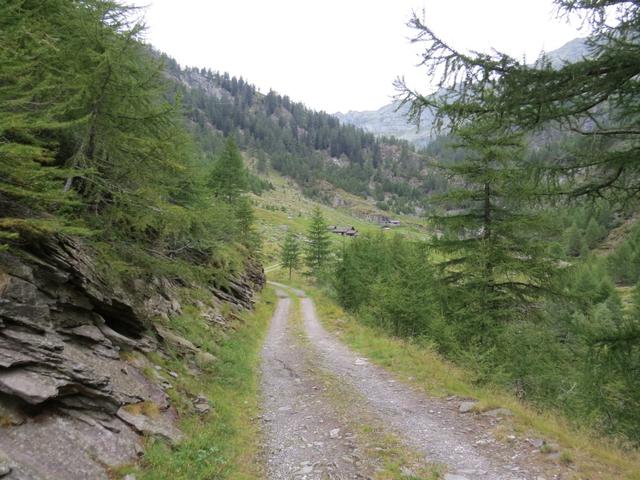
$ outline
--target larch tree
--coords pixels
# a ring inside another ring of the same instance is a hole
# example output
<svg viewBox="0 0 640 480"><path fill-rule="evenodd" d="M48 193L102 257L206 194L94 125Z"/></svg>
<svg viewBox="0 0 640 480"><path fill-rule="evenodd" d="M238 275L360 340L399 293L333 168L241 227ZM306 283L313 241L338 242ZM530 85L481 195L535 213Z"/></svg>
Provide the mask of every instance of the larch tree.
<svg viewBox="0 0 640 480"><path fill-rule="evenodd" d="M316 271L324 265L330 254L330 240L326 222L319 207L315 207L312 214L311 221L307 234L307 243L305 255L305 263L312 271Z"/></svg>
<svg viewBox="0 0 640 480"><path fill-rule="evenodd" d="M244 244L249 245L257 246L258 244L255 233L253 229L253 226L255 218L253 210L253 206L251 201L247 196L242 196L236 200L233 206L233 211L235 215L235 220L238 226L240 239Z"/></svg>
<svg viewBox="0 0 640 480"><path fill-rule="evenodd" d="M75 2L64 0L18 0L0 3L0 185L0 244L8 244L18 238L24 241L57 233L92 234L110 245L122 245L124 250L137 250L137 255L168 259L179 256L203 263L216 255L223 243L241 241L249 221L239 225L237 219L248 213L247 207L234 210L228 205L212 204L195 171L195 147L179 113L180 96L167 78L164 63L141 41L143 28L136 17L136 9L110 0L86 0Z"/></svg>
<svg viewBox="0 0 640 480"><path fill-rule="evenodd" d="M20 1L4 3L0 6L0 61L3 67L0 77L0 134L3 140L0 150L0 192L34 209L32 213L66 210L70 203L80 211L104 214L117 205L118 215L109 217L132 227L135 222L127 220L132 211L162 201L171 185L184 169L182 163L184 134L174 105L166 100L166 84L161 62L151 56L140 38L142 27L133 17L134 8L100 0L74 2L47 0L40 2ZM51 231L62 231L69 221L59 216ZM51 221L40 217L37 221L26 219L21 222L41 226ZM2 225L16 225L15 219L4 217Z"/></svg>
<svg viewBox="0 0 640 480"><path fill-rule="evenodd" d="M247 191L249 187L246 169L243 162L241 154L233 138L229 137L226 142L225 147L216 161L210 175L208 185L212 189L215 196L227 202L231 203L237 200L241 195Z"/></svg>
<svg viewBox="0 0 640 480"><path fill-rule="evenodd" d="M441 132L454 135L487 121L498 121L504 133L527 135L529 139L540 133L559 132L565 141L541 161L536 179L548 198L606 197L615 203L640 199L640 55L640 4L633 0L554 0L560 16L579 16L591 29L586 41L587 54L574 62L555 62L543 55L532 64L497 51L489 53L459 51L442 39L415 14L409 24L416 30L415 41L425 44L421 62L430 77L434 77L439 87L435 94L426 94L412 89L400 79L397 84L405 103L410 106L410 116L417 122L425 109L435 114L435 128ZM600 392L607 391L610 378L619 378L621 386L625 384L628 372L637 371L638 351L629 347L639 339L640 323L637 316L629 315L623 329L604 321L599 331L590 331L588 325L581 325L580 334L589 334L589 343L597 346L604 360L591 356L601 373L600 379L591 375L586 379ZM510 265L544 257L518 254L507 258ZM637 416L637 405L627 409L628 401L616 399L616 407ZM570 247L571 254L581 253L586 243L583 239ZM522 277L514 276L515 284L534 278L528 271ZM492 222L491 237L496 233L496 222ZM638 392L636 381L631 390ZM500 245L495 238L489 243ZM571 233L577 238L578 229Z"/></svg>
<svg viewBox="0 0 640 480"><path fill-rule="evenodd" d="M292 270L296 269L299 265L300 259L300 248L298 240L295 234L288 232L283 243L281 251L281 258L282 266L289 270L289 280L291 280Z"/></svg>
<svg viewBox="0 0 640 480"><path fill-rule="evenodd" d="M459 51L440 38L415 14L409 24L416 30L415 41L425 45L422 61L428 75L436 78L440 87L436 94L428 95L413 90L400 79L396 84L405 100L410 106L411 116L418 121L422 111L430 108L436 115L436 126L448 131L455 130L458 126L500 113L502 123L512 129L531 132L554 128L570 133L577 139L573 148L565 150L551 160L546 172L552 180L556 178L554 193L570 196L590 195L637 198L640 193L640 164L637 160L640 143L640 8L635 0L555 0L560 16L580 15L590 26L592 31L586 40L588 55L574 62L555 63L543 55L532 65L501 52L485 53ZM491 103L485 101L488 90L492 93Z"/></svg>
<svg viewBox="0 0 640 480"><path fill-rule="evenodd" d="M482 122L458 129L455 146L465 152L462 161L441 167L449 177L451 187L448 192L436 198L435 203L442 205L439 213L431 216L431 220L440 233L430 243L440 259L437 263L440 280L449 287L453 301L448 303L449 314L459 322L467 323L469 337L486 344L501 326L533 313L542 297L551 292L553 261L546 247L545 234L548 230L546 223L535 209L525 207L531 193L524 170L519 162L523 149L521 135L503 130L499 123Z"/></svg>

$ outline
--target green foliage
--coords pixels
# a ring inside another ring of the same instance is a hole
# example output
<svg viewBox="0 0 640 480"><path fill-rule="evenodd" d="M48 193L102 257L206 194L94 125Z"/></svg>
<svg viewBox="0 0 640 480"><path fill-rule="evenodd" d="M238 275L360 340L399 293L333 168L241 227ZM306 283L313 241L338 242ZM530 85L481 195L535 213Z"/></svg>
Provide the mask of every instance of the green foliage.
<svg viewBox="0 0 640 480"><path fill-rule="evenodd" d="M235 261L257 247L250 204L245 201L227 201L248 187L242 170L224 183L223 199L212 204L198 152L184 125L180 112L179 95L167 80L163 63L141 41L142 26L135 19L135 9L110 1L19 0L0 4L0 63L0 137L0 243L9 243L19 237L22 242L57 233L89 235L93 242L111 245L110 254L131 264L121 271L166 275L179 278L202 278L219 283L242 262ZM238 152L229 145L220 163L235 168ZM219 143L215 135L208 135L208 144Z"/></svg>
<svg viewBox="0 0 640 480"><path fill-rule="evenodd" d="M345 247L341 262L337 265L333 282L337 297L342 305L349 310L359 312L364 321L385 329L393 334L405 336L428 336L444 346L448 343L446 329L439 314L436 297L435 274L429 260L428 252L424 243L416 243L405 241L401 237L387 238L381 234L376 236L365 236L357 238Z"/></svg>
<svg viewBox="0 0 640 480"><path fill-rule="evenodd" d="M508 389L521 399L549 408L560 409L572 420L613 433L622 433L638 441L638 397L640 393L638 379L638 344L640 295L636 289L632 308L626 308L607 273L607 262L591 258L579 267L566 269L560 273L559 282L567 286L566 297L541 298L531 310L514 311L508 319L498 312L499 323L491 310L482 311L484 290L475 291L467 284L449 285L434 266L434 254L424 242L409 242L399 237L370 236L364 235L346 245L334 273L332 285L338 301L364 323L396 335L420 340L432 345L474 374L475 381L482 384L496 384Z"/></svg>
<svg viewBox="0 0 640 480"><path fill-rule="evenodd" d="M222 152L215 163L209 178L208 185L213 191L215 196L220 198L229 203L236 201L249 187L248 174L244 166L241 154L233 138L229 137Z"/></svg>
<svg viewBox="0 0 640 480"><path fill-rule="evenodd" d="M372 134L350 125L343 125L334 117L323 112L316 112L271 91L266 96L257 92L255 87L241 78L232 77L228 74L192 68L182 70L176 62L166 58L171 75L189 84L189 89L180 83L176 87L180 92L189 118L200 136L209 138L212 127L226 136L234 136L241 149L256 153L256 171L264 174L269 167L295 180L305 192L318 198L323 181L356 195L369 196L371 183L382 188L398 202L398 208L413 213L422 202L419 189L411 186L404 180L412 178L422 179L423 155L405 142L392 138L377 138ZM222 93L218 96L211 96L204 85L210 85ZM214 150L219 146L207 139L208 150ZM396 201L390 204L395 209Z"/></svg>
<svg viewBox="0 0 640 480"><path fill-rule="evenodd" d="M289 270L289 281L291 278L292 271L298 267L300 259L300 249L297 237L294 233L288 232L283 243L281 251L281 262L283 267Z"/></svg>
<svg viewBox="0 0 640 480"><path fill-rule="evenodd" d="M274 186L269 181L251 173L248 173L248 177L249 189L254 194L259 196L266 191L273 190Z"/></svg>
<svg viewBox="0 0 640 480"><path fill-rule="evenodd" d="M253 228L255 217L251 200L245 197L242 197L236 200L234 207L235 220L236 220L239 233L239 240L248 246L252 246L257 251L260 244L260 240Z"/></svg>
<svg viewBox="0 0 640 480"><path fill-rule="evenodd" d="M309 228L307 234L307 242L305 254L305 263L310 270L317 273L326 263L329 257L330 251L330 241L326 223L319 207L316 207L313 211Z"/></svg>
<svg viewBox="0 0 640 480"><path fill-rule="evenodd" d="M587 246L591 249L595 248L604 237L606 232L605 232L604 228L600 226L596 218L592 217L589 222L585 230L585 241Z"/></svg>
<svg viewBox="0 0 640 480"><path fill-rule="evenodd" d="M53 211L57 207L67 208L77 203L75 195L63 191L61 183L68 173L56 158L60 132L71 129L73 120L66 118L66 112L73 96L58 72L64 72L71 60L56 46L67 42L77 46L79 38L61 28L60 22L78 20L77 15L65 19L74 9L64 1L52 1L39 3L18 1L3 3L0 7L0 62L3 66L0 72L0 148L0 200L6 197L20 201L25 207ZM12 212L3 201L2 215L11 218L21 218L23 212ZM11 232L5 231L2 236L8 239ZM59 222L61 228L65 226L65 222Z"/></svg>
<svg viewBox="0 0 640 480"><path fill-rule="evenodd" d="M488 54L475 52L463 53L453 48L439 37L415 14L410 23L416 30L416 39L425 45L422 63L430 74L436 74L443 89L438 95L426 96L412 90L400 81L398 86L411 106L411 116L417 119L425 108L435 110L437 127L454 131L468 123L492 117L498 112L504 127L512 130L534 132L550 127L563 130L573 143L561 155L552 157L546 171L552 191L573 196L586 195L620 197L636 197L640 186L640 166L636 160L640 139L638 124L640 119L639 84L640 65L636 62L640 49L637 39L640 29L640 10L634 2L613 0L556 0L559 16L576 12L589 22L591 29L586 41L590 53L581 59L556 65L543 55L533 65L498 51Z"/></svg>
<svg viewBox="0 0 640 480"><path fill-rule="evenodd" d="M460 129L458 133L458 148L464 148L465 157L457 164L442 166L459 188L452 188L437 199L443 213L431 217L438 234L430 243L442 260L438 262L439 277L451 290L452 299L446 314L467 325L469 342L490 346L495 333L505 324L533 314L536 303L552 292L553 260L546 246L550 228L549 222L534 209L526 207L526 203L533 195L527 180L527 173L518 162L523 152L520 137L504 130L494 123L483 123Z"/></svg>
<svg viewBox="0 0 640 480"><path fill-rule="evenodd" d="M423 64L430 75L436 74L441 90L434 96L423 95L398 82L414 120L427 108L435 114L437 129L460 141L465 148L446 165L455 176L441 209L441 237L434 244L442 258L447 288L445 318L465 322L472 338L481 339L479 346L471 340L460 359L476 366L479 378L510 385L520 396L563 409L573 417L639 441L637 365L637 322L631 309L626 309L614 284L635 285L640 277L637 231L628 236L605 261L589 252L600 245L617 219L611 211L625 202L635 206L640 188L640 164L636 161L640 140L638 41L640 10L633 1L556 0L560 15L578 12L590 25L587 56L572 63L554 64L544 56L531 65L502 53L459 52L446 43L415 15L410 24L416 29L416 40L424 43ZM563 248L544 248L544 242L550 243L536 226L535 216L552 217L544 209L564 198L576 199L586 196L610 199L567 209L555 218L564 226ZM538 294L549 288L548 267L561 266L566 297L561 299ZM537 151L525 156L508 153L509 139L518 135L536 142ZM536 188L547 195L544 200L530 196L520 180L531 166ZM564 250L573 264L552 261L551 253ZM506 281L526 288L496 291L495 286ZM489 134L470 139L469 133L489 127ZM510 188L509 172L522 172L513 176L517 189ZM539 147L545 136L555 144ZM432 148L442 149L441 142Z"/></svg>
<svg viewBox="0 0 640 480"><path fill-rule="evenodd" d="M581 255L584 251L587 245L583 236L581 232L575 223L573 223L566 233L566 242L567 248L566 253L568 255L576 257Z"/></svg>
<svg viewBox="0 0 640 480"><path fill-rule="evenodd" d="M619 284L631 286L636 284L640 279L640 226L636 226L612 254L608 258L608 264L609 270L615 282Z"/></svg>
<svg viewBox="0 0 640 480"><path fill-rule="evenodd" d="M259 414L259 372L260 350L276 301L273 291L267 290L251 315L242 314L242 321L236 322L230 332L213 342L204 340L212 338L211 332L195 313L172 319L172 326L180 330L183 336L215 356L217 360L214 364L199 365L202 372L196 376L188 374L183 358L175 354L154 358L155 362L163 366L166 370L180 372L179 379L171 379L177 386L169 391L172 403L180 413L180 427L188 438L173 449L160 440L150 439L139 467L135 471L136 477L148 480L167 478L182 480L197 478L219 479L234 478L260 478L259 466L261 436L254 418ZM206 395L213 410L204 417L193 413L192 400L196 395ZM131 473L131 467L126 467L125 473Z"/></svg>

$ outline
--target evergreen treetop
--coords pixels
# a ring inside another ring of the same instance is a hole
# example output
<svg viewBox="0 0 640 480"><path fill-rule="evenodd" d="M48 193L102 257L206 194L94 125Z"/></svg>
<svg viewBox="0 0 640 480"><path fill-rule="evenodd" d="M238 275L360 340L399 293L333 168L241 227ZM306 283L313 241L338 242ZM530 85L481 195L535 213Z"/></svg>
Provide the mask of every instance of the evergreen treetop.
<svg viewBox="0 0 640 480"><path fill-rule="evenodd" d="M640 16L637 2L621 0L555 0L560 15L581 14L591 25L592 31L586 41L590 52L588 56L575 62L555 66L544 55L531 65L500 52L490 54L458 51L436 35L416 14L409 23L417 32L415 40L425 44L422 62L429 75L439 79L440 91L433 95L425 95L413 90L400 80L396 83L411 108L411 116L417 120L424 108L435 111L437 128L455 132L458 127L498 113L506 128L533 131L551 127L570 132L579 139L571 151L566 151L554 158L546 172L563 180L555 192L573 195L591 195L620 194L636 197L640 191L640 163L636 161L640 143Z"/></svg>
<svg viewBox="0 0 640 480"><path fill-rule="evenodd" d="M330 240L326 222L319 207L315 207L313 211L310 224L307 235L307 245L305 259L307 265L310 269L315 271L323 266L328 258L330 251Z"/></svg>
<svg viewBox="0 0 640 480"><path fill-rule="evenodd" d="M520 161L523 149L520 136L516 133L506 132L498 125L485 122L459 129L457 147L464 150L465 156L461 162L441 167L448 173L454 187L436 199L446 209L430 218L440 233L432 241L432 246L444 259L438 263L442 281L453 289L464 312L451 312L466 318L476 318L486 328L489 322L510 322L524 313L530 313L536 302L549 290L553 264L545 245L547 225L539 213L525 205L531 194ZM471 326L470 335L483 333ZM461 297L468 300L460 302Z"/></svg>
<svg viewBox="0 0 640 480"><path fill-rule="evenodd" d="M245 168L241 154L234 139L230 136L227 140L224 148L217 160L210 174L208 185L213 191L215 196L220 198L227 202L233 202L248 190L249 186L246 168Z"/></svg>
<svg viewBox="0 0 640 480"><path fill-rule="evenodd" d="M291 279L292 270L298 267L300 258L300 253L298 239L292 232L288 232L283 243L281 251L281 258L282 266L289 270L289 279Z"/></svg>

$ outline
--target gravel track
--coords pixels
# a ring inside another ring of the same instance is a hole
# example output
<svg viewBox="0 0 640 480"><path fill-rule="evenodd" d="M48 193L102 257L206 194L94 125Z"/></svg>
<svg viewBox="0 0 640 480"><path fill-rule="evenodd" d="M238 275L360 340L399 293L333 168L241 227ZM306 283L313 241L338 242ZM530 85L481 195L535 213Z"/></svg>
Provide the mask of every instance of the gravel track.
<svg viewBox="0 0 640 480"><path fill-rule="evenodd" d="M264 407L270 441L269 479L308 478L366 478L366 473L355 468L352 463L335 461L357 448L354 444L330 440L331 429L344 427L322 398L314 381L304 369L304 355L312 357L319 367L329 372L364 399L361 408L373 413L389 430L397 435L408 447L424 456L425 461L446 465L448 471L445 480L546 480L566 478L560 466L547 460L536 447L524 439L509 438L506 442L497 442L491 430L501 422L500 418L471 414L461 414L458 410L460 399L454 398L445 399L433 398L398 380L385 370L356 355L321 325L312 302L301 290L290 289L300 298L305 334L309 342L303 355L300 345L292 341L291 332L287 325L287 316L291 303L282 290L287 286L276 283L281 297L264 350L263 377ZM309 462L314 468L309 477L298 476L304 466L301 462ZM300 448L302 445L319 445L312 448Z"/></svg>
<svg viewBox="0 0 640 480"><path fill-rule="evenodd" d="M358 460L363 456L353 436L349 435L343 421L323 396L323 388L309 369L301 345L288 321L291 310L291 301L283 292L278 292L279 300L262 353L263 429L267 439L267 473L269 479L348 479L369 478L369 466Z"/></svg>

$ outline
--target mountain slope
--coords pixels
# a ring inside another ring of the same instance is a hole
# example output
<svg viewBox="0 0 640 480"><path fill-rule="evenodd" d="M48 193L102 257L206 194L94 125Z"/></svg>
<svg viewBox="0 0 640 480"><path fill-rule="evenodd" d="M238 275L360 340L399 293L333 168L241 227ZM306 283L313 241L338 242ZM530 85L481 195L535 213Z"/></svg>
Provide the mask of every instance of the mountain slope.
<svg viewBox="0 0 640 480"><path fill-rule="evenodd" d="M405 141L390 137L378 138L372 134L352 125L344 125L336 118L324 112L317 112L272 91L264 95L243 79L203 69L182 68L172 59L165 57L166 71L174 82L176 93L180 95L193 131L199 141L205 162L219 151L223 136L233 135L241 149L256 160L256 171L261 174L272 168L281 174L293 179L308 197L322 199L325 183L359 197L376 200L381 207L404 213L414 213L422 207L422 199L430 190L429 173L426 169L426 157Z"/></svg>
<svg viewBox="0 0 640 480"><path fill-rule="evenodd" d="M422 116L420 128L416 125L408 122L408 106L401 106L399 101L394 101L374 111L351 111L344 113L339 112L334 114L341 122L359 127L375 135L382 136L393 136L407 141L418 146L424 146L429 143L431 136L430 130L433 118L430 112L425 111Z"/></svg>

